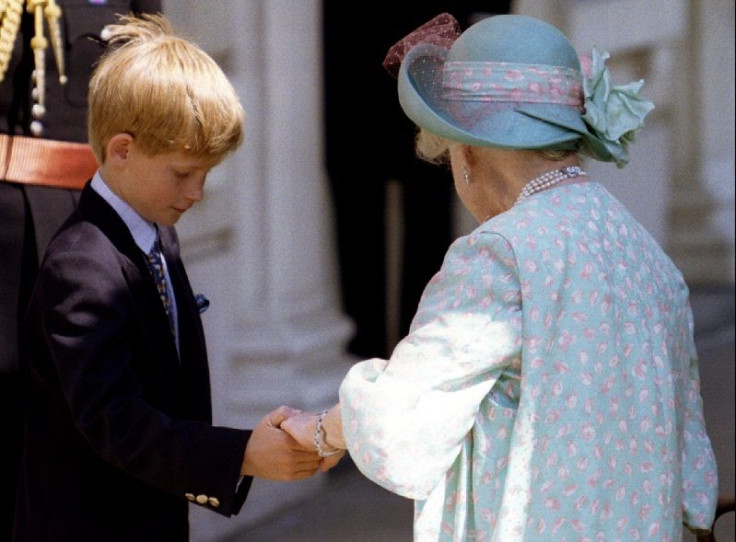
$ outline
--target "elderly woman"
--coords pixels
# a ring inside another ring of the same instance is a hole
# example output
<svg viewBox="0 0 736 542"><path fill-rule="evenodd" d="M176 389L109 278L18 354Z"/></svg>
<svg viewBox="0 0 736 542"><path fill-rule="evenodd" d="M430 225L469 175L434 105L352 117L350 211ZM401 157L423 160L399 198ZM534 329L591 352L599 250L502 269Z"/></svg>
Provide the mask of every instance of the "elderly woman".
<svg viewBox="0 0 736 542"><path fill-rule="evenodd" d="M443 15L396 44L390 56L400 62L398 77L399 98L404 111L420 128L418 152L429 159L448 157L459 198L481 225L451 245L441 269L426 287L409 335L398 344L389 360L371 359L352 366L340 388L340 403L319 415L303 414L281 424L301 442L313 442L329 468L346 448L361 472L381 486L415 500L415 541L638 540L681 541L683 524L695 530L708 530L713 518L717 491L716 464L703 419L691 308L682 275L650 235L600 183L586 175L580 154L624 166L628 160L627 148L652 105L637 95L643 82L611 87L604 54L594 53L584 71L567 37L545 22L524 16L502 15L480 21L456 38L451 18Z"/></svg>

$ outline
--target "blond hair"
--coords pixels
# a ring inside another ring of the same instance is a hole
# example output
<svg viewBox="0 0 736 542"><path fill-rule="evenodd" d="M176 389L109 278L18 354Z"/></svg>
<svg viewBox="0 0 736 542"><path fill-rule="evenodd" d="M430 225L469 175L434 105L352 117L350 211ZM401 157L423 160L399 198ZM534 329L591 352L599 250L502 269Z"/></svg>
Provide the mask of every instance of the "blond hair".
<svg viewBox="0 0 736 542"><path fill-rule="evenodd" d="M88 134L90 144L100 163L104 163L106 145L116 133L130 133L148 156L181 150L210 160L215 164L240 145L243 138L243 109L233 87L214 60L194 44L175 35L169 21L161 15L146 14L139 17L124 15L119 17L119 23L105 27L102 36L108 43L108 49L96 67L89 84Z"/></svg>
<svg viewBox="0 0 736 542"><path fill-rule="evenodd" d="M415 142L415 149L418 157L428 162L438 164L449 164L449 152L450 146L453 142L428 130L423 128L419 128L416 135Z"/></svg>

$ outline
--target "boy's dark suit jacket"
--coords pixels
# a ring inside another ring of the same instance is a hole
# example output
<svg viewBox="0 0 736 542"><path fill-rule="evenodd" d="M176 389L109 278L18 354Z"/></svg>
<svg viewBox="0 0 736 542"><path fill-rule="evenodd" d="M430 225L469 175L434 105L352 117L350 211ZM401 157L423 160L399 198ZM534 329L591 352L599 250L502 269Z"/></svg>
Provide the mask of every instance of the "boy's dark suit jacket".
<svg viewBox="0 0 736 542"><path fill-rule="evenodd" d="M188 538L188 502L193 500L225 516L238 513L243 504L252 480L247 476L236 490L249 431L212 426L209 377L203 329L194 296L179 255L178 240L174 228L162 228L162 240L178 307L181 358L168 328L168 322L145 259L121 218L87 183L77 208L48 247L26 318L23 364L28 388L27 423L16 520L15 541L53 542L185 542Z"/></svg>

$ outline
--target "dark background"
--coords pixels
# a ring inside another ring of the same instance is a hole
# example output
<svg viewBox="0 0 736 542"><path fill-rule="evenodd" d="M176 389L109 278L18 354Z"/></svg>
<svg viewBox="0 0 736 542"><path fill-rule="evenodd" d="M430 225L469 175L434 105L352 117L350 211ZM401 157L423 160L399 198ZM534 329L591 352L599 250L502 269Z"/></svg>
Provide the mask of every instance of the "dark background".
<svg viewBox="0 0 736 542"><path fill-rule="evenodd" d="M452 240L452 217L453 185L449 169L421 161L414 153L415 127L403 113L397 101L396 82L381 65L390 46L443 11L456 17L463 31L477 17L510 12L511 1L448 1L426 0L411 2L376 0L359 4L342 0L324 0L324 42L326 165L334 199L342 295L345 311L356 324L356 333L348 347L351 353L361 357L386 357L394 345L388 343L386 328L386 260L388 235L385 224L386 189L389 179L399 181L403 203L400 235L403 239L401 259L399 337L406 333L425 285L440 266L444 255Z"/></svg>

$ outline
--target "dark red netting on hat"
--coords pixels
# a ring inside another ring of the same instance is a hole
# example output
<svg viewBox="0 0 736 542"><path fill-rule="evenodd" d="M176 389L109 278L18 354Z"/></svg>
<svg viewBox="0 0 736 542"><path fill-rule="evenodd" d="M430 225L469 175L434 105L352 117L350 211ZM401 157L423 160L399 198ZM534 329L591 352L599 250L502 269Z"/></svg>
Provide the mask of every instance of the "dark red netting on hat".
<svg viewBox="0 0 736 542"><path fill-rule="evenodd" d="M383 66L394 78L398 77L399 69L404 58L410 49L419 44L428 43L449 49L461 33L460 25L456 19L448 13L442 13L421 26L400 40L390 48L383 62Z"/></svg>

